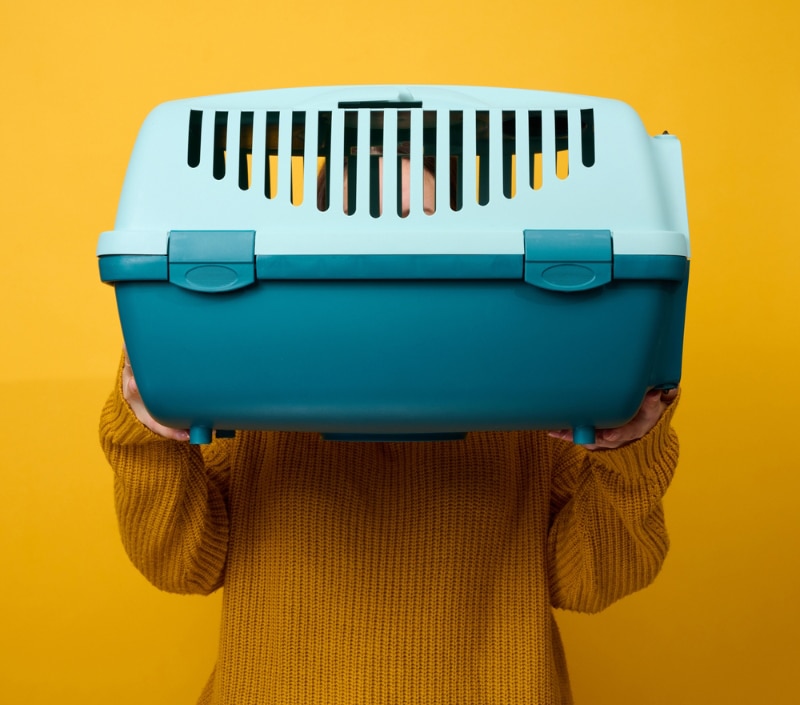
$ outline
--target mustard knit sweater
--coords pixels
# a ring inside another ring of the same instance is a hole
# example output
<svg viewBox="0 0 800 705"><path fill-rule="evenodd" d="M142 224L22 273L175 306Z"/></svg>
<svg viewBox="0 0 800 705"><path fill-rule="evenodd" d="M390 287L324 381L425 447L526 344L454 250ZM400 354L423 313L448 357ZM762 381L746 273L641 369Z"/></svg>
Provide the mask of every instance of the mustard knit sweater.
<svg viewBox="0 0 800 705"><path fill-rule="evenodd" d="M115 474L115 498L123 542L133 563L155 586L171 592L208 594L224 586L223 613L217 665L199 700L214 705L558 705L572 703L562 647L551 608L595 612L654 580L669 547L660 504L678 460L677 438L669 426L675 403L646 437L619 450L590 452L539 432L471 433L462 441L423 443L358 443L327 441L312 433L243 432L201 448L160 438L139 423L120 394L119 384L102 411L101 441Z"/></svg>

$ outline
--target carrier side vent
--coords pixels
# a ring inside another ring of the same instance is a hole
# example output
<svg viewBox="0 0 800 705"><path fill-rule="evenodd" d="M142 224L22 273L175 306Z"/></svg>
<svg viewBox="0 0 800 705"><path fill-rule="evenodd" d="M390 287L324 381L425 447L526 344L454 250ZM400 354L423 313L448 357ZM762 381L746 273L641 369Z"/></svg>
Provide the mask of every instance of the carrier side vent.
<svg viewBox="0 0 800 705"><path fill-rule="evenodd" d="M201 142L201 136L203 111L193 110L190 112L188 134L188 149L187 162L190 167L194 168L198 166L200 162Z"/></svg>
<svg viewBox="0 0 800 705"><path fill-rule="evenodd" d="M228 113L224 111L215 112L214 131L213 156L213 175L215 179L220 180L225 177L226 167L227 139Z"/></svg>
<svg viewBox="0 0 800 705"><path fill-rule="evenodd" d="M404 218L410 212L464 211L467 205L486 207L496 200L513 199L546 188L549 183L566 180L575 169L591 169L596 163L595 110L429 110L412 106L348 105L335 111L243 111L239 112L190 110L188 121L187 165L192 169L207 168L214 180L237 178L239 190L256 192L253 185L258 181L260 195L267 200L287 199L295 206L315 207L321 211L338 211L350 215L364 211L374 218L392 213ZM203 141L203 132L211 130L210 140ZM288 185L281 194L279 183ZM205 144L212 154L202 153ZM315 188L316 194L303 193ZM253 143L260 145L254 154Z"/></svg>

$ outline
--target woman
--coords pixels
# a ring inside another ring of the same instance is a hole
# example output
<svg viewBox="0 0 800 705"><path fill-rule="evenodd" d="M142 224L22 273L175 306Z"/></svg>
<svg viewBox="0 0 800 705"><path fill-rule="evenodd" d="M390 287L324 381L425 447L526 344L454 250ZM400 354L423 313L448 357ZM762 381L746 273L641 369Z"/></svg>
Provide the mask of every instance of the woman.
<svg viewBox="0 0 800 705"><path fill-rule="evenodd" d="M670 424L678 392L649 392L634 420L620 428L600 431L594 446L575 446L568 431L476 432L459 441L420 443L359 443L328 441L313 433L243 432L203 447L188 445L188 431L161 426L146 410L126 356L113 392L101 414L101 442L115 474L115 500L124 545L136 567L158 588L179 593L208 594L224 586L223 615L217 664L198 702L217 705L317 704L562 705L572 702L563 651L552 608L595 612L651 582L660 570L668 546L661 501L678 462L678 443ZM401 210L409 208L409 160L401 160ZM433 205L434 174L426 169L423 205Z"/></svg>

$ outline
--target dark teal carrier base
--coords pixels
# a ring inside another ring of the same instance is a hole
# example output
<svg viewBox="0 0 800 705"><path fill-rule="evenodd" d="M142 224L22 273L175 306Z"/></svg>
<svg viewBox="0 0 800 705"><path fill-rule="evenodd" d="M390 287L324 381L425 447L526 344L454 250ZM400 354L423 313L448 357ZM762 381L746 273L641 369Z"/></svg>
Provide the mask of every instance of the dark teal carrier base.
<svg viewBox="0 0 800 705"><path fill-rule="evenodd" d="M680 379L688 265L685 261L680 279L620 280L583 292L548 291L520 280L434 281L260 281L239 290L207 294L159 281L116 281L115 288L127 347L145 404L154 417L168 426L192 429L193 442L209 442L213 429L261 429L316 432L344 440L425 440L460 437L467 431L574 428L577 442L593 442L595 427L615 427L632 419L648 389L676 387Z"/></svg>

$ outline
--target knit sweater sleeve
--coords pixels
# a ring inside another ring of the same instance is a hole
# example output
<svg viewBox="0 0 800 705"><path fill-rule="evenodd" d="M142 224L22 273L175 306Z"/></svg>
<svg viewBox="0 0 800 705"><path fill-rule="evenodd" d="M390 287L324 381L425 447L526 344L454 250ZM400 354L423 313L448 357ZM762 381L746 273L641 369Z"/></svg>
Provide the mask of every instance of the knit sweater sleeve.
<svg viewBox="0 0 800 705"><path fill-rule="evenodd" d="M670 424L677 402L673 402L653 429L641 439L615 450L588 451L580 447L551 439L553 447L553 469L551 503L551 524L548 537L549 566L552 604L557 607L584 612L598 612L619 599L650 584L659 572L667 554L669 541L665 526L662 499L672 479L678 461L678 439Z"/></svg>
<svg viewBox="0 0 800 705"><path fill-rule="evenodd" d="M228 467L224 444L214 443L214 449L204 451L187 443L168 440L153 433L136 418L121 393L120 377L103 409L100 422L100 438L102 447L114 473L115 504L123 544L131 560L149 581L162 590L184 594L209 594L222 585L226 557L228 528L227 493Z"/></svg>

